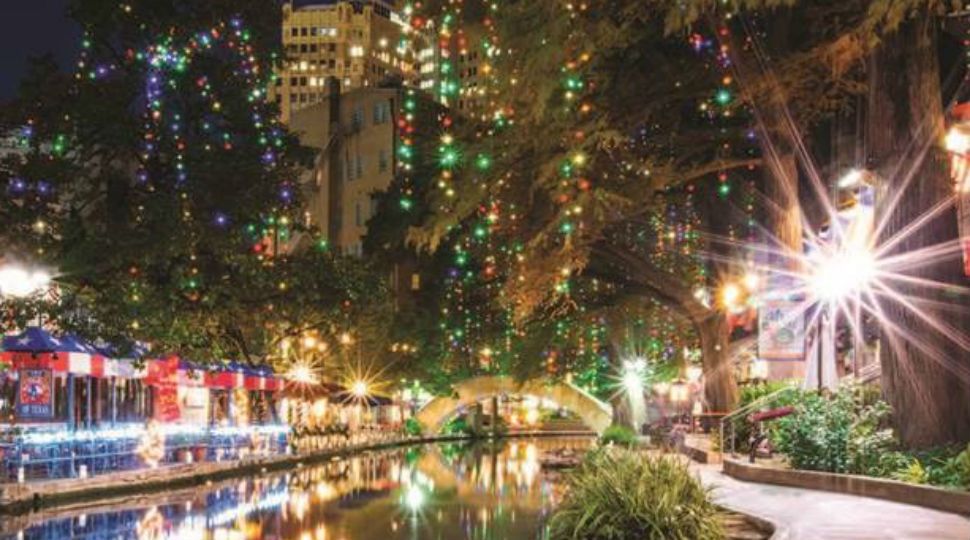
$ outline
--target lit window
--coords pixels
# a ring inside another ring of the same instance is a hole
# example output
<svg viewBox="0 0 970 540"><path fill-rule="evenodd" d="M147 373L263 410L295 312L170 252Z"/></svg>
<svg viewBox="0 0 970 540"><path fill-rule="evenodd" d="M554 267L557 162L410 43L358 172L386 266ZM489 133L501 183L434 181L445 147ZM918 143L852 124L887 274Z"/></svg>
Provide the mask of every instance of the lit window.
<svg viewBox="0 0 970 540"><path fill-rule="evenodd" d="M364 48L359 45L355 45L350 48L350 53L351 57L362 57L364 54Z"/></svg>

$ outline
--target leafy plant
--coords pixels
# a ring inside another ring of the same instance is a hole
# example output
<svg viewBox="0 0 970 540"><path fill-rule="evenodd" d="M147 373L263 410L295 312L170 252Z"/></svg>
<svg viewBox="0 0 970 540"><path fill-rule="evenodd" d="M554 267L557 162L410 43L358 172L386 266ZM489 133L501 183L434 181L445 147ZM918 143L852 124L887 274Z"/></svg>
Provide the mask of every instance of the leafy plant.
<svg viewBox="0 0 970 540"><path fill-rule="evenodd" d="M924 456L922 460L925 463L928 481L930 484L962 489L970 490L970 443L962 451L952 448L938 450L931 456Z"/></svg>
<svg viewBox="0 0 970 540"><path fill-rule="evenodd" d="M637 444L638 440L637 434L633 430L626 426L616 425L608 427L600 437L600 444L614 444L624 446L632 446Z"/></svg>
<svg viewBox="0 0 970 540"><path fill-rule="evenodd" d="M609 448L591 452L580 466L567 477L567 492L562 503L550 519L549 526L551 540L689 540L714 540L725 538L716 507L712 502L709 493L681 462L668 457L642 455L626 449Z"/></svg>
<svg viewBox="0 0 970 540"><path fill-rule="evenodd" d="M791 383L787 381L767 381L759 383L746 385L740 389L738 408L743 408L770 395L778 395L765 404L765 408L788 406L796 399L796 392L778 393L784 389L790 387ZM750 438L754 427L747 417L737 417L732 420L734 431L734 448L742 452L747 452L750 448ZM768 424L768 430L774 429L772 424Z"/></svg>
<svg viewBox="0 0 970 540"><path fill-rule="evenodd" d="M891 410L883 401L873 399L871 394L860 387L848 387L830 396L809 392L800 393L794 405L795 413L778 421L773 436L776 447L787 456L790 464L797 469L844 473L885 475L890 472L879 459L896 444L890 431L884 429Z"/></svg>
<svg viewBox="0 0 970 540"><path fill-rule="evenodd" d="M913 458L908 466L892 474L892 478L905 482L920 484L924 484L928 483L928 475L926 470L918 459Z"/></svg>
<svg viewBox="0 0 970 540"><path fill-rule="evenodd" d="M407 419L404 424L403 429L405 435L417 437L422 435L424 431L422 425L417 419L412 417Z"/></svg>

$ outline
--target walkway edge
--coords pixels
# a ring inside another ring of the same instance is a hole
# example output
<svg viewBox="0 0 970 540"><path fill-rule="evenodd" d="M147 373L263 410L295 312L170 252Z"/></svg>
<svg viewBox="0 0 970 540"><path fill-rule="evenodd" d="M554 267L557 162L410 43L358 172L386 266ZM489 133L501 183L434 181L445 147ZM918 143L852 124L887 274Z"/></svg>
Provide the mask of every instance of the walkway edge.
<svg viewBox="0 0 970 540"><path fill-rule="evenodd" d="M158 490L191 487L209 482L303 466L360 453L431 443L466 441L474 439L469 436L439 436L414 438L321 451L307 454L251 458L224 462L173 465L156 469L145 469L126 471L82 479L74 478L26 484L0 484L0 515L17 515L44 508L51 508L81 501L92 502L97 500ZM586 432L521 432L504 435L500 439L517 438L579 436L593 436Z"/></svg>
<svg viewBox="0 0 970 540"><path fill-rule="evenodd" d="M746 463L726 457L723 462L723 473L738 480L833 492L880 499L963 515L970 515L970 492L962 492L884 479L842 474L772 468Z"/></svg>

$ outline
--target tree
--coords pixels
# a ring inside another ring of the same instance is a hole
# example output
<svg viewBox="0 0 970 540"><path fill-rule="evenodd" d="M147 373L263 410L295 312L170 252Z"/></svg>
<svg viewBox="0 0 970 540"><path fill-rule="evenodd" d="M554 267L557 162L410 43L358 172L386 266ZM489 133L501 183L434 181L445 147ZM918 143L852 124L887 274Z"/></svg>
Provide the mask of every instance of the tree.
<svg viewBox="0 0 970 540"><path fill-rule="evenodd" d="M571 12L557 2L509 2L488 18L495 31L486 50L495 79L488 100L492 123L473 123L461 138L469 164L449 172L449 189L432 195L430 206L437 211L411 239L432 249L460 235L479 210L497 204L508 212L491 228L515 248L502 272L501 300L513 308L520 323L538 318L551 319L583 305L581 288L605 281L621 290L641 297L658 298L686 316L711 342L705 346L709 408L727 411L734 400L733 370L729 362L724 312L702 304L693 296L695 283L684 281L684 268L658 268L652 258L641 253L628 257L621 229L643 229L644 217L664 204L665 199L732 171L744 171L759 164L737 114L743 112L723 82L716 51L709 57L698 56L681 42L663 37L662 22L635 3L593 3ZM485 154L495 162L486 172L472 167L471 157ZM689 293L656 295L672 283ZM609 273L589 266L595 261L599 267L613 261ZM716 280L709 275L703 284L712 286Z"/></svg>
<svg viewBox="0 0 970 540"><path fill-rule="evenodd" d="M904 240L893 250L893 254L915 253L959 240L955 210L944 211L911 235L906 230L928 215L937 204L953 197L953 188L939 144L943 137L943 109L938 58L937 17L914 6L912 13L906 12L897 19L886 13L887 34L871 54L869 66L869 115L867 119L872 161L883 180L884 212L889 214L883 234L884 241L901 234ZM942 289L900 284L901 299L890 298L883 304L888 327L882 334L888 340L881 356L883 389L896 417L896 428L903 442L911 446L927 446L970 441L970 374L957 360L968 356L964 343L960 343L970 328L970 317L965 310L955 311L949 307L955 298ZM940 261L928 257L910 275L933 282L960 287L966 280L953 256ZM907 301L915 304L924 316L920 316Z"/></svg>
<svg viewBox="0 0 970 540"><path fill-rule="evenodd" d="M8 257L54 269L60 297L48 302L34 298L13 307L21 323L39 311L58 327L117 342L149 341L161 352L174 351L198 361L263 360L283 338L310 326L328 328L372 307L383 287L364 267L326 253L326 245L292 250L293 244L313 244L314 232L302 228L298 174L307 154L278 121L276 107L265 99L277 56L280 13L257 1L135 1L122 4L100 0L75 0L69 10L84 32L81 57L73 78L61 74L48 63L36 63L23 83L20 97L4 110L4 126L23 135L23 152L8 162L8 198L0 207Z"/></svg>
<svg viewBox="0 0 970 540"><path fill-rule="evenodd" d="M953 360L967 356L966 336L970 318L953 305L965 280L959 273L952 249L943 249L943 256L932 254L956 243L958 235L953 211L933 212L952 197L952 189L938 144L943 132L943 94L940 84L939 45L937 31L941 16L960 10L960 3L941 0L843 2L841 8L846 24L824 32L819 50L849 51L840 57L841 65L852 66L865 57L865 89L868 99L865 118L869 164L881 178L879 214L884 216L878 245L892 245L891 256L914 253L921 258L919 265L908 265L901 278L891 284L894 293L883 295L874 306L882 326L882 389L894 410L895 425L903 442L909 446L929 446L970 439L970 372ZM719 9L714 3L701 0L668 12L668 22L675 27L690 24ZM817 3L770 0L751 0L728 6L728 10L755 11L793 5L807 11ZM810 88L815 78L799 73L788 76L789 87ZM796 104L811 101L811 96L795 96Z"/></svg>

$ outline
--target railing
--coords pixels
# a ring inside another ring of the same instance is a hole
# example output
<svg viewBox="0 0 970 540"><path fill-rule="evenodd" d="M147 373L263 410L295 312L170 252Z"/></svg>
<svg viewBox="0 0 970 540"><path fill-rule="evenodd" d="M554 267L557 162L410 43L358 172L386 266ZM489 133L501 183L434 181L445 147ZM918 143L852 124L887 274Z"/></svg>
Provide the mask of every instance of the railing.
<svg viewBox="0 0 970 540"><path fill-rule="evenodd" d="M726 443L725 434L727 423L730 427L730 455L736 455L736 428L734 420L738 418L742 418L760 409L779 397L790 392L797 390L798 386L792 385L780 389L776 391L761 397L721 418L720 423L720 452L723 456Z"/></svg>
<svg viewBox="0 0 970 540"><path fill-rule="evenodd" d="M122 426L120 427L69 432L65 431L29 432L14 436L0 445L3 456L3 467L0 471L0 483L87 477L112 472L145 468L145 462L137 453L145 426ZM171 429L171 433L165 433L165 441L159 464L230 461L253 455L284 454L288 449L287 426L254 426L248 430L241 428L200 427Z"/></svg>

